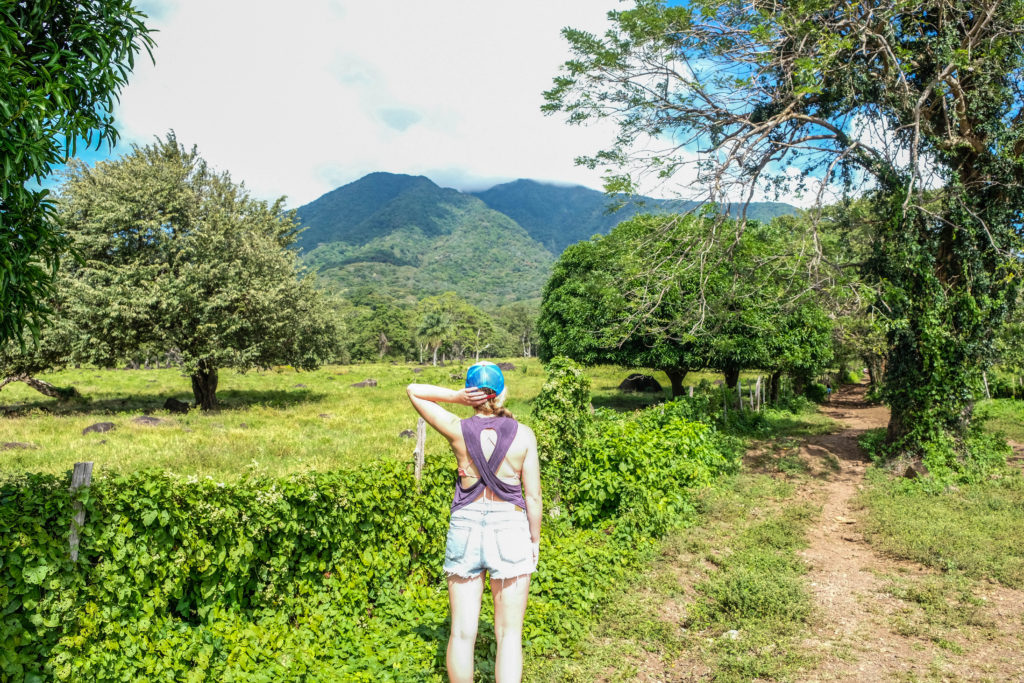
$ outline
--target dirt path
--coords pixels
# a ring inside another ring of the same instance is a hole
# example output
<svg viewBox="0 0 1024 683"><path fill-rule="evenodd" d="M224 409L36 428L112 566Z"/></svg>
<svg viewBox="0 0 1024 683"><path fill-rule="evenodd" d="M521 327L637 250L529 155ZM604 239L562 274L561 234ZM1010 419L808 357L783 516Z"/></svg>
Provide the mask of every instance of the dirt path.
<svg viewBox="0 0 1024 683"><path fill-rule="evenodd" d="M919 566L878 555L860 533L860 512L851 505L862 483L867 466L856 440L867 429L886 426L888 409L864 403L865 387L844 387L821 411L845 425L841 432L807 438L800 448L800 457L810 466L813 476L801 485L801 494L818 500L822 507L821 518L808 535L809 546L802 554L810 568L808 580L820 614L805 644L820 657L817 668L807 673L806 681L846 680L857 681L973 680L1024 681L1024 658L1017 635L1024 610L1024 593L995 586L984 588L981 598L991 607L982 621L956 634L970 642L964 648L934 636L927 638L913 628L900 627L914 608L893 595L894 582L928 581L933 573Z"/></svg>

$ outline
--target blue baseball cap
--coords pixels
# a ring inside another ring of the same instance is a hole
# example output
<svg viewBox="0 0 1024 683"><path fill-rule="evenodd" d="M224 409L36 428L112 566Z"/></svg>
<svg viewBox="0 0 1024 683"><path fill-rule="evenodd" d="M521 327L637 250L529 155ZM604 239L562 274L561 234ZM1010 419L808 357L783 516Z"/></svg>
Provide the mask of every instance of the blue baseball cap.
<svg viewBox="0 0 1024 683"><path fill-rule="evenodd" d="M466 373L465 384L465 388L478 388L494 394L501 394L504 389L504 378L501 370L496 364L486 361L482 361L469 367Z"/></svg>

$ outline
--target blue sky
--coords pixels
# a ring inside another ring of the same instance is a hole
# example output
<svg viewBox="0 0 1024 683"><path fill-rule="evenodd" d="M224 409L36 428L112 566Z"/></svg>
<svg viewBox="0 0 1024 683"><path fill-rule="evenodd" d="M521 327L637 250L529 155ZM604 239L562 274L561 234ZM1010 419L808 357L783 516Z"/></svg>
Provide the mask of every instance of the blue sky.
<svg viewBox="0 0 1024 683"><path fill-rule="evenodd" d="M145 0L138 3L156 30L155 65L140 59L115 113L122 138L114 157L134 143L147 143L173 129L184 145L196 144L205 159L266 199L286 194L292 207L308 202L325 192L374 171L424 174L441 184L462 189L475 189L520 177L601 187L600 173L575 166L572 159L607 145L615 131L609 126L579 128L540 114L541 96L569 54L559 31L566 25L602 33L607 10L623 7L617 0L523 0L514 4L471 0L373 0L298 0L289 4L264 0ZM79 157L91 163L109 157L106 147L98 151L79 148Z"/></svg>

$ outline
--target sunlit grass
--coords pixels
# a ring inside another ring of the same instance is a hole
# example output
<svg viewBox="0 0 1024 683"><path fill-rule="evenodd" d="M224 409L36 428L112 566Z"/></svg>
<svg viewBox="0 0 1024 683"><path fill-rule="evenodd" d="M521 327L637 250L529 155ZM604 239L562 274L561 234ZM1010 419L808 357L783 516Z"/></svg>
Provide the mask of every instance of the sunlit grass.
<svg viewBox="0 0 1024 683"><path fill-rule="evenodd" d="M1007 438L1013 441L1024 443L1024 401L1013 399L995 399L978 402L977 415L985 419L985 428L990 431L999 431L1005 434Z"/></svg>
<svg viewBox="0 0 1024 683"><path fill-rule="evenodd" d="M379 458L411 458L414 440L398 437L401 431L415 428L416 416L405 394L406 384L419 381L458 388L467 363L442 367L427 366L415 374L416 364L374 364L324 367L316 371L299 373L289 369L242 373L221 370L218 395L222 408L215 413L170 414L161 407L169 396L189 403L192 399L189 380L176 369L126 370L69 369L40 376L58 386L74 386L85 399L63 403L47 398L18 382L0 390L0 407L8 414L0 420L0 442L30 443L35 448L2 450L0 471L65 472L77 461L92 460L97 468L121 471L154 468L230 480L252 467L271 475L349 467ZM614 367L590 368L594 406L628 410L642 408L666 397L661 395L623 393L616 387L632 370ZM531 403L540 390L546 376L538 359L510 359L517 369L506 373L510 410L528 422ZM435 434L427 436L427 457L447 455L447 444ZM98 422L113 422L114 431L82 435L83 428ZM719 380L721 375L694 372L686 377L686 384ZM131 422L143 413L167 420L166 424L147 426ZM377 379L378 387L359 388L350 385L368 378ZM668 392L669 382L665 374L650 371ZM469 408L449 406L454 412L468 417Z"/></svg>

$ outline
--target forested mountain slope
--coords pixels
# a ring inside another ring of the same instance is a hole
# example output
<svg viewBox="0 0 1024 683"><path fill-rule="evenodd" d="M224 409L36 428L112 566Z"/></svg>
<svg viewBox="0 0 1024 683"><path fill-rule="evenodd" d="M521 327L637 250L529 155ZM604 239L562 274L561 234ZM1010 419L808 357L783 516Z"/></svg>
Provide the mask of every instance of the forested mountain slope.
<svg viewBox="0 0 1024 683"><path fill-rule="evenodd" d="M513 220L487 207L481 200L452 189L439 187L427 178L375 173L329 193L298 210L299 222L308 227L300 239L307 265L316 270L325 281L341 291L370 284L391 297L411 300L451 290L476 305L493 305L538 297L549 272L554 257Z"/></svg>
<svg viewBox="0 0 1024 683"><path fill-rule="evenodd" d="M662 200L645 197L635 197L617 205L613 199L603 193L581 186L562 186L522 179L498 185L487 190L473 193L493 209L509 216L525 228L530 235L554 254L559 254L569 245L589 238L596 234L606 234L616 225L641 212L659 213L663 212L684 213L697 208L698 202L678 200ZM779 202L753 202L747 208L747 219L767 221L779 215L796 214L799 210L791 205Z"/></svg>
<svg viewBox="0 0 1024 683"><path fill-rule="evenodd" d="M300 222L307 228L298 239L306 262L331 286L343 292L358 286L372 285L384 294L409 301L450 290L476 305L494 305L539 297L555 257L571 244L603 233L639 212L686 212L697 206L692 202L634 198L610 213L612 202L605 194L580 186L560 186L522 179L471 194L440 187L426 177L377 172L336 189L297 210ZM777 215L797 213L797 208L781 203L753 203L747 211L750 218L768 220Z"/></svg>

